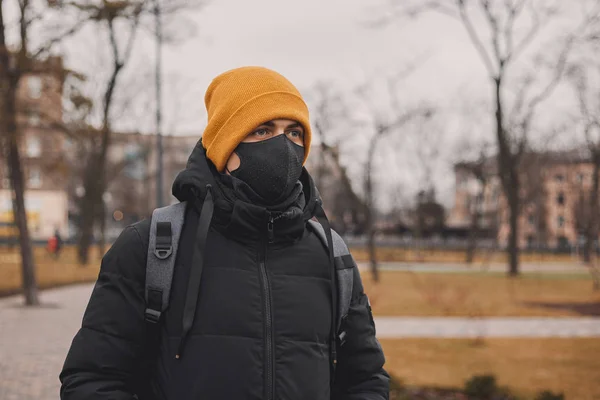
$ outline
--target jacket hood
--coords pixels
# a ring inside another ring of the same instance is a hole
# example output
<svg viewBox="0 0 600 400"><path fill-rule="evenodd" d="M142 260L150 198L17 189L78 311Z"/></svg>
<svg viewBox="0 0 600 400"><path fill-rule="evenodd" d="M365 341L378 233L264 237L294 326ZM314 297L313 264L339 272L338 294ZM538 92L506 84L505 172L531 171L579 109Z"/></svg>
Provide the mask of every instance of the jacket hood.
<svg viewBox="0 0 600 400"><path fill-rule="evenodd" d="M187 162L186 169L180 172L173 183L172 190L173 195L180 201L187 201L192 202L198 199L203 200L206 194L209 187L214 200L215 208L226 213L235 213L236 208L242 208L239 200L232 202L223 192L215 178L219 173L211 162L207 159L205 150L200 139L194 148ZM303 195L305 200L302 212L302 217L306 221L312 218L315 214L317 204L321 203L320 196L312 178L304 167L300 179L303 189ZM249 204L245 204L243 215L254 214L261 214L262 215L268 211L265 207Z"/></svg>

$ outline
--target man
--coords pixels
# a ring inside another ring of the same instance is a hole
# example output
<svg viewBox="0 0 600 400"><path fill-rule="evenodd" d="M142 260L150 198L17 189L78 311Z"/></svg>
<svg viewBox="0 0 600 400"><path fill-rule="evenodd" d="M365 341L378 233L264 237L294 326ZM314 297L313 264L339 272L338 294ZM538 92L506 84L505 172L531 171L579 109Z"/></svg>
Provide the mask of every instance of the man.
<svg viewBox="0 0 600 400"><path fill-rule="evenodd" d="M145 277L150 225L147 220L126 228L106 255L81 327L74 340L61 374L61 398L65 400L121 399L286 400L388 400L389 378L383 369L384 357L377 339L370 307L352 259L346 256L343 268L352 268L354 276L348 312L343 318L340 337L336 327L338 291L331 236L326 247L308 222L316 217L328 228L316 187L303 166L309 152L311 133L307 107L297 89L286 78L266 68L246 67L226 72L213 80L205 96L209 120L201 140L191 154L186 168L173 183L173 194L187 206L171 288L169 308L161 317L159 341L153 343L145 316ZM140 372L146 369L150 372L141 379Z"/></svg>

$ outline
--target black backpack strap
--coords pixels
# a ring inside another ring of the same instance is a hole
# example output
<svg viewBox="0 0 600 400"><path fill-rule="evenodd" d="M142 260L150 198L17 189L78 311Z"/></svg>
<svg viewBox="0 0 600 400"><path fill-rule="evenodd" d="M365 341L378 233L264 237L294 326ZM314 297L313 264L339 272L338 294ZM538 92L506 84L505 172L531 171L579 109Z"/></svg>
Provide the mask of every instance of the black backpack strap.
<svg viewBox="0 0 600 400"><path fill-rule="evenodd" d="M186 201L154 210L151 221L146 270L145 297L146 302L145 319L150 323L157 323L169 304L170 293L177 252L186 210Z"/></svg>
<svg viewBox="0 0 600 400"><path fill-rule="evenodd" d="M342 321L348 314L350 306L354 281L354 275L353 270L356 266L348 248L343 239L337 232L331 229L334 254L334 261L336 269L336 273L338 290L337 330L340 337L341 344L343 344L345 332L340 332ZM320 223L313 220L308 221L309 226L319 238L327 249L327 240L324 229Z"/></svg>

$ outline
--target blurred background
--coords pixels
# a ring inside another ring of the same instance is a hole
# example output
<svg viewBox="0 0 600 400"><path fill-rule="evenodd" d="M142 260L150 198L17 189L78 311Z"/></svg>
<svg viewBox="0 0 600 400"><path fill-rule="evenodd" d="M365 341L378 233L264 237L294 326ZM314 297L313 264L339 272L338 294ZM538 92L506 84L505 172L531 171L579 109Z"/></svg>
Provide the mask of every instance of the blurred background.
<svg viewBox="0 0 600 400"><path fill-rule="evenodd" d="M316 181L333 227L346 238L361 269L393 380L392 399L600 399L600 217L600 0L515 0L254 0L0 0L0 399L58 399L58 375L97 276L101 257L124 227L149 216L154 208L172 203L171 185L207 124L203 95L212 78L230 68L260 64L284 74L300 89L310 108L314 139L307 167Z"/></svg>

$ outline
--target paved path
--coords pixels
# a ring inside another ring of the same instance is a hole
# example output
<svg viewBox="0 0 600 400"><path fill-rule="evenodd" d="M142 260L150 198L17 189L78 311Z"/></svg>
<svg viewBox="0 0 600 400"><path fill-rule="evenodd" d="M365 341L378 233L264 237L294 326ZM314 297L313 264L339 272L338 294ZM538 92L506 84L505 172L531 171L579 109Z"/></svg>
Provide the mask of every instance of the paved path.
<svg viewBox="0 0 600 400"><path fill-rule="evenodd" d="M38 308L23 308L20 296L0 300L0 400L55 400L59 398L59 383L58 376L72 339L81 324L81 318L90 295L92 286L82 285L55 290L43 291L40 296L45 306Z"/></svg>
<svg viewBox="0 0 600 400"><path fill-rule="evenodd" d="M54 400L58 398L59 383L58 375L71 341L80 325L82 316L92 289L92 285L81 285L41 292L41 296L44 306L37 308L24 308L20 297L0 299L0 400ZM403 337L471 337L486 336L519 337L600 337L600 318L495 318L478 320L461 318L383 318L376 318L378 334L380 338Z"/></svg>
<svg viewBox="0 0 600 400"><path fill-rule="evenodd" d="M400 338L404 337L423 338L466 338L489 337L511 337L515 338L544 337L573 338L578 337L600 337L600 318L533 318L529 317L503 318L483 318L477 319L473 318L407 317L380 317L376 319L377 334L379 338Z"/></svg>

